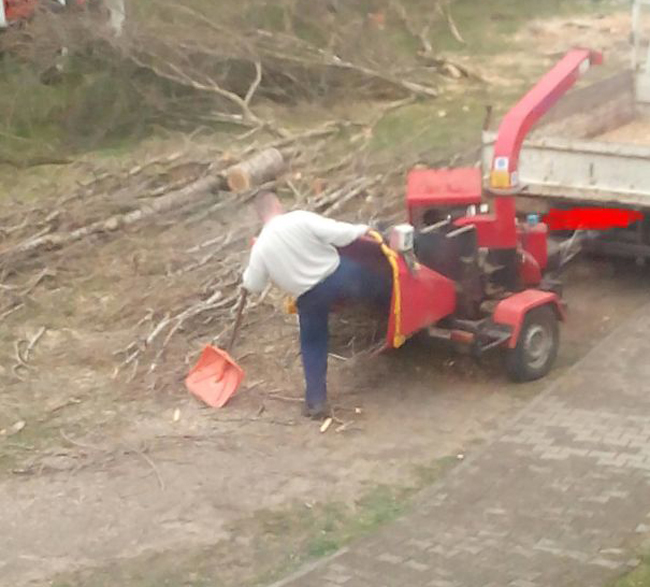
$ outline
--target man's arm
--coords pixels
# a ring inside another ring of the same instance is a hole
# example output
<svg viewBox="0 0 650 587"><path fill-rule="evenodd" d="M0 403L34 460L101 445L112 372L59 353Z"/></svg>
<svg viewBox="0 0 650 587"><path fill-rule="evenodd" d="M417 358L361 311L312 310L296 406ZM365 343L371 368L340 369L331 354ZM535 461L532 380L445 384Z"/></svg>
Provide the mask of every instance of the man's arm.
<svg viewBox="0 0 650 587"><path fill-rule="evenodd" d="M263 291L269 280L269 275L264 263L258 251L253 247L248 265L243 275L243 287L248 291L252 293L259 293Z"/></svg>
<svg viewBox="0 0 650 587"><path fill-rule="evenodd" d="M365 234L369 231L369 226L361 224L352 224L345 222L340 222L315 214L309 214L308 219L310 228L319 239L329 244L339 247L344 247L349 245L354 241Z"/></svg>

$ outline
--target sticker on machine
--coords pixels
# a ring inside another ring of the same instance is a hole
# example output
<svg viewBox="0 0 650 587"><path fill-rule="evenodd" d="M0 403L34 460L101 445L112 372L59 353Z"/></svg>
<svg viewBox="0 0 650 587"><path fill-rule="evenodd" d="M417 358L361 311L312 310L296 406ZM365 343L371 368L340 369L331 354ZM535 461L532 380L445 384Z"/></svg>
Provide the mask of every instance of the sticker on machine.
<svg viewBox="0 0 650 587"><path fill-rule="evenodd" d="M508 170L509 162L509 158L507 157L497 157L494 162L494 170L497 171L506 171Z"/></svg>

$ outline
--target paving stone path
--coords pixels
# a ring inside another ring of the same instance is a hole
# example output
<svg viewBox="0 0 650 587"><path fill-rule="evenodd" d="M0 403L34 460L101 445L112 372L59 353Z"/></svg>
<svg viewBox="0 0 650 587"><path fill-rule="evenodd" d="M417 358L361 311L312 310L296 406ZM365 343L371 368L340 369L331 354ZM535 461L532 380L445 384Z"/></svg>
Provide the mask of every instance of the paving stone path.
<svg viewBox="0 0 650 587"><path fill-rule="evenodd" d="M640 543L650 535L650 305L600 343L585 358L524 409L484 449L448 474L443 481L424 493L412 513L375 534L277 584L273 587L548 587L604 585L638 563L635 557Z"/></svg>

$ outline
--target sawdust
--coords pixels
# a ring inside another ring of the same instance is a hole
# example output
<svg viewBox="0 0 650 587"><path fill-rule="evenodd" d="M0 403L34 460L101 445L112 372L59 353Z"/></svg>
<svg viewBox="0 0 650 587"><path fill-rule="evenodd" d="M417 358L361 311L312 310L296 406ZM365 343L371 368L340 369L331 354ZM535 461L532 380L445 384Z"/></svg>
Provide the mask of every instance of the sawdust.
<svg viewBox="0 0 650 587"><path fill-rule="evenodd" d="M463 65L477 69L484 80L491 86L499 89L501 93L522 88L521 82L533 72L537 72L541 75L573 48L582 47L602 51L605 57L605 65L598 68L584 79L579 81L578 85L591 83L596 75L608 75L622 67L629 67L631 51L629 40L630 16L627 11L610 14L594 14L573 18L561 17L531 20L513 35L513 44L518 50L502 52L488 57L475 56L455 57ZM523 89L528 90L526 84Z"/></svg>
<svg viewBox="0 0 650 587"><path fill-rule="evenodd" d="M650 116L636 119L630 123L610 131L597 137L595 140L606 142L624 143L640 145L650 145Z"/></svg>
<svg viewBox="0 0 650 587"><path fill-rule="evenodd" d="M539 20L532 20L515 35L515 39L519 42L533 43L542 48L543 55L552 56L560 56L572 48L577 47L585 47L604 52L608 61L622 59L629 63L630 47L628 40L631 23L631 18L629 12L625 11L620 13L587 15L576 18L555 18Z"/></svg>

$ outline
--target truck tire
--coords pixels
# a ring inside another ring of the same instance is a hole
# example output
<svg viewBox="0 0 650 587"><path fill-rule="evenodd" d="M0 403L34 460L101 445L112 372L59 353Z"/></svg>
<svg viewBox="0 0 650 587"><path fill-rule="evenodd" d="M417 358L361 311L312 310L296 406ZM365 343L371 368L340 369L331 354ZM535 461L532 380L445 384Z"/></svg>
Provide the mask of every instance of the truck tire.
<svg viewBox="0 0 650 587"><path fill-rule="evenodd" d="M516 347L507 351L506 358L506 368L509 376L512 380L520 382L531 381L544 377L551 369L557 356L559 345L559 327L557 314L549 304L529 311L526 315L519 336Z"/></svg>

